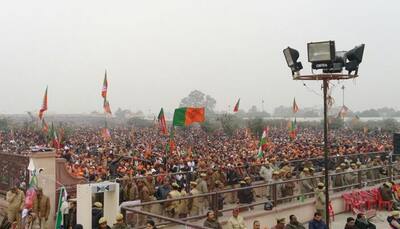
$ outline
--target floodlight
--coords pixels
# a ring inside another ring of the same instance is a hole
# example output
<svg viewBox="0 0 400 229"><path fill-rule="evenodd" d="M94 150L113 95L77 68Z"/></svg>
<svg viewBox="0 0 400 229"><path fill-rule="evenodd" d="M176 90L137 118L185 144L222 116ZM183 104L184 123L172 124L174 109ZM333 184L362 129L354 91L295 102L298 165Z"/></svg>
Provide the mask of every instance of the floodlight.
<svg viewBox="0 0 400 229"><path fill-rule="evenodd" d="M327 69L323 69L323 73L341 73L345 65L346 59L346 51L337 51L335 57L335 58L331 66L331 68Z"/></svg>
<svg viewBox="0 0 400 229"><path fill-rule="evenodd" d="M308 56L308 61L312 63L312 68L315 69L327 69L332 67L332 64L335 58L335 42L333 41L325 41L321 42L312 42L307 44Z"/></svg>
<svg viewBox="0 0 400 229"><path fill-rule="evenodd" d="M295 72L299 72L303 67L301 63L302 62L297 62L297 61L299 57L299 52L293 48L287 47L287 48L283 50L284 55L288 66L291 70L292 71L292 75L294 75Z"/></svg>
<svg viewBox="0 0 400 229"><path fill-rule="evenodd" d="M365 44L360 44L362 45L357 46L351 50L346 53L346 58L347 56L348 61L345 65L345 69L351 74L351 72L355 71L355 74L357 74L359 65L362 61Z"/></svg>

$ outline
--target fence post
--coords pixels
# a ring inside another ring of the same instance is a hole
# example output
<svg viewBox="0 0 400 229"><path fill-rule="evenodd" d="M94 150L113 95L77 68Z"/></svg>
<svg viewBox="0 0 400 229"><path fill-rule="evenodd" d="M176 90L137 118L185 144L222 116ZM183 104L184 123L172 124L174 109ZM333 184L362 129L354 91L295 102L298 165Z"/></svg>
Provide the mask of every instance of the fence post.
<svg viewBox="0 0 400 229"><path fill-rule="evenodd" d="M394 174L393 169L393 155L391 152L389 155L389 162L388 173L389 179L392 183Z"/></svg>
<svg viewBox="0 0 400 229"><path fill-rule="evenodd" d="M211 197L212 207L211 207L214 212L216 219L218 219L218 214L219 216L218 211L218 191L216 191L215 194L214 193Z"/></svg>
<svg viewBox="0 0 400 229"><path fill-rule="evenodd" d="M190 171L186 171L185 173L186 187L186 192L189 193L190 193L191 187L190 188L191 184L190 186L191 179L191 176Z"/></svg>
<svg viewBox="0 0 400 229"><path fill-rule="evenodd" d="M358 188L361 189L362 187L362 175L360 170L358 170L357 173L358 184Z"/></svg>
<svg viewBox="0 0 400 229"><path fill-rule="evenodd" d="M277 198L277 185L274 181L272 184L272 198L274 207L276 207L278 205Z"/></svg>

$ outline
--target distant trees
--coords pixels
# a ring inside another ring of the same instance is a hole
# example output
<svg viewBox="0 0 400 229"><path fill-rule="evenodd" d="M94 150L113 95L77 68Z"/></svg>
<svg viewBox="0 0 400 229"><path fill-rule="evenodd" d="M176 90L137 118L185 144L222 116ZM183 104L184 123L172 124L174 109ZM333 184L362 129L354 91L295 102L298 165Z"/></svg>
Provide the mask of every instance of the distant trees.
<svg viewBox="0 0 400 229"><path fill-rule="evenodd" d="M0 118L0 130L4 130L5 131L9 129L9 120L8 120L5 118Z"/></svg>
<svg viewBox="0 0 400 229"><path fill-rule="evenodd" d="M268 112L264 111L259 111L255 105L252 105L250 109L248 110L247 115L244 116L251 118L260 117L269 117L271 116Z"/></svg>
<svg viewBox="0 0 400 229"><path fill-rule="evenodd" d="M179 107L205 107L206 112L207 116L215 114L215 111L216 101L212 96L204 94L204 93L198 90L193 90L195 91L190 92L188 96L183 98L180 103Z"/></svg>
<svg viewBox="0 0 400 229"><path fill-rule="evenodd" d="M356 116L357 115L360 117L400 117L400 111L396 111L395 109L386 107L382 107L384 108L374 109L369 109L362 111L356 112Z"/></svg>
<svg viewBox="0 0 400 229"><path fill-rule="evenodd" d="M231 136L235 133L234 132L239 128L239 119L235 116L231 114L225 114L223 115L222 115L216 120L220 121L222 129L226 135Z"/></svg>

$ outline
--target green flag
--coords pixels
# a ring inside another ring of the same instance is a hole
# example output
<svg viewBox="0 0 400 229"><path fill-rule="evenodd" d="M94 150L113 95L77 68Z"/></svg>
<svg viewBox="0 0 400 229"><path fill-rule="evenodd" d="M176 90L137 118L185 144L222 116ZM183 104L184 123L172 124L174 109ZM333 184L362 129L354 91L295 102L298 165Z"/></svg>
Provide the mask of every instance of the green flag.
<svg viewBox="0 0 400 229"><path fill-rule="evenodd" d="M64 201L67 201L67 193L64 186L63 185L60 189L59 199L58 201L57 216L56 220L55 229L60 229L62 224L63 224L63 214L61 210L62 205Z"/></svg>

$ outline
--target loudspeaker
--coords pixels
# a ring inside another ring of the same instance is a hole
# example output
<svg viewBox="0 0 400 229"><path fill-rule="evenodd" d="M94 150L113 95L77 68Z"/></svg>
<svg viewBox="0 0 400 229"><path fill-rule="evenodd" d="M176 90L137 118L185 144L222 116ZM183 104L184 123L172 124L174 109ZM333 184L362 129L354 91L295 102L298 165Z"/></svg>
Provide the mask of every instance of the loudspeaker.
<svg viewBox="0 0 400 229"><path fill-rule="evenodd" d="M395 154L400 155L400 133L394 133L393 136L393 154Z"/></svg>

